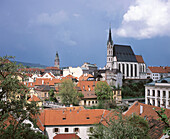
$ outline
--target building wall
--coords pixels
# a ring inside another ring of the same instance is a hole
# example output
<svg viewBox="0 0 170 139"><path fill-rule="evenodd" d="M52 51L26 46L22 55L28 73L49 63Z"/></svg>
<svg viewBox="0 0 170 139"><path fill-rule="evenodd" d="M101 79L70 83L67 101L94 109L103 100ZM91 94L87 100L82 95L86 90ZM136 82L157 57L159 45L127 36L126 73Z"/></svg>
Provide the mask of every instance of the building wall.
<svg viewBox="0 0 170 139"><path fill-rule="evenodd" d="M90 127L93 127L93 125L74 125L70 126L64 125L66 126L47 126L45 127L47 134L49 138L49 139L53 139L53 137L57 134L64 134L77 133L73 130L76 128L79 128L79 132L78 130L77 135L82 139L89 139L89 135L88 137L89 132L88 132ZM56 132L55 134L54 129L57 128L59 129L59 132ZM65 128L68 128L69 131L67 132L65 132Z"/></svg>
<svg viewBox="0 0 170 139"><path fill-rule="evenodd" d="M155 106L162 107L169 109L170 109L170 84L168 83L155 83L155 85L153 86L145 86L145 104L150 104Z"/></svg>
<svg viewBox="0 0 170 139"><path fill-rule="evenodd" d="M122 98L121 89L117 89L113 90L113 100L117 101L115 102L117 103L121 103L122 102Z"/></svg>
<svg viewBox="0 0 170 139"><path fill-rule="evenodd" d="M136 62L118 62L114 64L117 64L117 69L119 69L123 75L124 78L127 79L139 79L139 64Z"/></svg>
<svg viewBox="0 0 170 139"><path fill-rule="evenodd" d="M92 99L81 100L79 104L81 106L96 106L98 103L97 98L95 99L96 98Z"/></svg>
<svg viewBox="0 0 170 139"><path fill-rule="evenodd" d="M63 76L66 77L67 75L71 75L75 77L79 77L78 78L83 74L83 70L79 67L73 68L74 67L70 67L67 69L63 69Z"/></svg>

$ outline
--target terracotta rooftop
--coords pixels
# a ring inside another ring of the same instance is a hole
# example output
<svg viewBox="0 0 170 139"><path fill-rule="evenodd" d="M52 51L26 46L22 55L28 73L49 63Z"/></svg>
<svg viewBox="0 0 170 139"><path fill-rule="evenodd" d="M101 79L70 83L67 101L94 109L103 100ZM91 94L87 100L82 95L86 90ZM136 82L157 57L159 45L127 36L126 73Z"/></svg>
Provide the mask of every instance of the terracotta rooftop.
<svg viewBox="0 0 170 139"><path fill-rule="evenodd" d="M129 116L133 114L139 115L139 116L144 118L147 119L150 127L150 129L149 133L152 139L156 139L160 137L161 137L163 132L162 133L164 126L165 128L165 124L160 121L156 120L159 118L157 114L154 109L159 110L162 108L154 106L141 103L136 101L129 109L125 112L124 113L125 116ZM166 109L165 113L170 119L170 110L168 109ZM143 111L140 115L140 107L143 107Z"/></svg>
<svg viewBox="0 0 170 139"><path fill-rule="evenodd" d="M54 110L46 109L42 111L39 117L44 126L53 125L88 125L95 124L100 122L102 118L102 116L106 116L110 111L101 109L93 109L85 110L87 109L75 110L71 110L67 111L61 110Z"/></svg>
<svg viewBox="0 0 170 139"><path fill-rule="evenodd" d="M166 70L170 68L167 68L167 69L164 67L149 67L151 66L147 67L150 69L152 73L168 73L168 70Z"/></svg>
<svg viewBox="0 0 170 139"><path fill-rule="evenodd" d="M36 102L40 102L41 100L36 96L34 95L27 100L31 102L32 101Z"/></svg>
<svg viewBox="0 0 170 139"><path fill-rule="evenodd" d="M82 91L82 94L85 96L82 98L87 99L91 99L89 98L93 99L91 98L95 99L97 98L97 97L95 93L95 91Z"/></svg>
<svg viewBox="0 0 170 139"><path fill-rule="evenodd" d="M88 81L86 80L90 77L93 77L93 75L89 74L84 74L79 77L79 81Z"/></svg>
<svg viewBox="0 0 170 139"><path fill-rule="evenodd" d="M61 70L59 68L55 67L46 67L45 70Z"/></svg>
<svg viewBox="0 0 170 139"><path fill-rule="evenodd" d="M57 135L52 138L54 139L79 139L79 136L75 134L57 134Z"/></svg>
<svg viewBox="0 0 170 139"><path fill-rule="evenodd" d="M143 57L140 55L135 55L136 57L137 62L140 63L144 63Z"/></svg>

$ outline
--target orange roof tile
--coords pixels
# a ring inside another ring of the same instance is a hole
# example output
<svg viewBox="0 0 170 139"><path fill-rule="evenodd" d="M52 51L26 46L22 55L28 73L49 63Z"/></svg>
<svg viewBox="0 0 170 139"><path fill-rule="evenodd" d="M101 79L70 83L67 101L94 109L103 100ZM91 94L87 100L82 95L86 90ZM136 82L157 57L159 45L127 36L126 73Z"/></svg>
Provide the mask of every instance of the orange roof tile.
<svg viewBox="0 0 170 139"><path fill-rule="evenodd" d="M136 57L136 61L137 59L138 63L144 63L143 57L140 55L135 55Z"/></svg>
<svg viewBox="0 0 170 139"><path fill-rule="evenodd" d="M79 139L80 137L74 133L75 134L57 134L57 135L52 138L54 139Z"/></svg>
<svg viewBox="0 0 170 139"><path fill-rule="evenodd" d="M90 77L95 77L93 75L89 74L85 75L87 74L84 74L79 77L79 81L85 81Z"/></svg>
<svg viewBox="0 0 170 139"><path fill-rule="evenodd" d="M59 68L55 67L46 67L45 70L61 70Z"/></svg>
<svg viewBox="0 0 170 139"><path fill-rule="evenodd" d="M132 115L130 114L135 113L136 115L140 115L142 117L147 116L148 118L152 118L156 119L160 117L157 116L157 114L153 108L157 109L155 110L159 110L162 108L155 106L149 105L141 103L136 101L137 102L133 102L135 103L128 109L129 110L124 113L126 116ZM170 119L170 110L168 109L167 108L165 112L169 117ZM140 106L143 106L143 112L141 115L140 112Z"/></svg>
<svg viewBox="0 0 170 139"><path fill-rule="evenodd" d="M27 100L31 102L32 101L37 102L42 101L36 96L34 95Z"/></svg>
<svg viewBox="0 0 170 139"><path fill-rule="evenodd" d="M154 109L159 110L162 108L154 106L141 103L140 103L136 101L129 109L125 112L124 113L125 116L129 116L133 114L132 113L140 116L141 117L146 118L148 122L150 127L149 134L151 137L152 138L160 138L162 136L163 130L165 126L165 124L161 121L156 120L159 118L157 114ZM170 109L167 109L166 108L165 113L168 117L169 119L170 117ZM140 106L143 106L143 111L140 115Z"/></svg>
<svg viewBox="0 0 170 139"><path fill-rule="evenodd" d="M82 94L85 96L82 98L86 99L91 98L92 100L92 98L96 99L97 97L95 93L95 91L82 91Z"/></svg>
<svg viewBox="0 0 170 139"><path fill-rule="evenodd" d="M149 67L151 66L147 67L150 69L152 73L168 73L165 67Z"/></svg>
<svg viewBox="0 0 170 139"><path fill-rule="evenodd" d="M111 111L100 109L92 109L86 110L88 109L78 110L69 111L59 110L54 110L46 109L42 111L39 117L39 118L41 121L45 126L48 125L86 125L98 123L101 121L102 115L106 115Z"/></svg>

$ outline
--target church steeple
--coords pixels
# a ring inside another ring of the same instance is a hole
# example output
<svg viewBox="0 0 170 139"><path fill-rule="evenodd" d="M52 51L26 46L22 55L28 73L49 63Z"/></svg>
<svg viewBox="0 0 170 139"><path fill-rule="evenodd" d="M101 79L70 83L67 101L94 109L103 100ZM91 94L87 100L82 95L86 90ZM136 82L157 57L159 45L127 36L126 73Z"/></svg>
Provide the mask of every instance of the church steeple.
<svg viewBox="0 0 170 139"><path fill-rule="evenodd" d="M60 68L59 67L59 61L60 63L59 58L58 52L56 52L55 61L54 67Z"/></svg>
<svg viewBox="0 0 170 139"><path fill-rule="evenodd" d="M108 46L109 43L109 41L112 46L113 44L113 42L111 34L111 26L109 29L109 35L107 43Z"/></svg>

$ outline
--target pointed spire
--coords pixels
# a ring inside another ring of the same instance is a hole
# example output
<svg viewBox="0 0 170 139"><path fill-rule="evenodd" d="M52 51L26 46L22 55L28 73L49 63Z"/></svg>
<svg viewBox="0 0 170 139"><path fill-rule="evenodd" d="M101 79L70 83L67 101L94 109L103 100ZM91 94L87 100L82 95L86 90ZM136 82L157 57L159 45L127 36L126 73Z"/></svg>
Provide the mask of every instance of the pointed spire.
<svg viewBox="0 0 170 139"><path fill-rule="evenodd" d="M107 42L107 46L109 43L109 41L112 46L113 44L113 42L111 34L111 26L110 24L109 31L109 37Z"/></svg>

